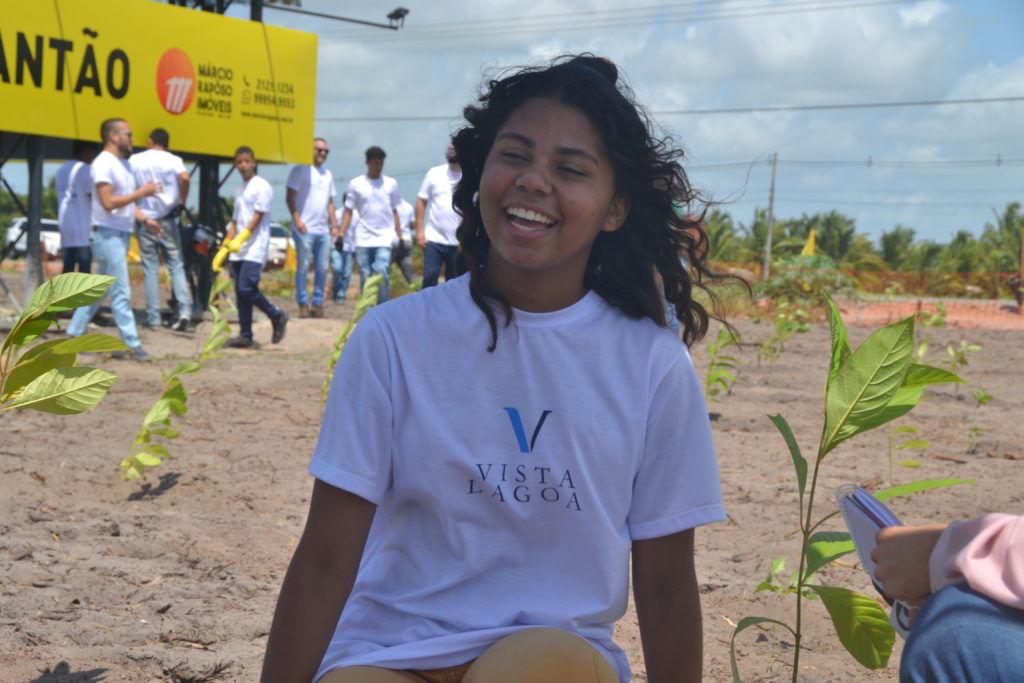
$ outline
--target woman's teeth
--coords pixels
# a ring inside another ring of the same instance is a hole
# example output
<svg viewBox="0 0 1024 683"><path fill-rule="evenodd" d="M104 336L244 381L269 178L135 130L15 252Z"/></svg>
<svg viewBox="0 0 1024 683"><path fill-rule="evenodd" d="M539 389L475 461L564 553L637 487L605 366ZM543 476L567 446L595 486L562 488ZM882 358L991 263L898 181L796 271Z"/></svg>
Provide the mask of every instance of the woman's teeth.
<svg viewBox="0 0 1024 683"><path fill-rule="evenodd" d="M516 207L512 207L507 210L508 215L513 218L517 218L534 223L540 224L540 227L528 226L522 226L522 224L517 222L517 225L526 229L542 229L553 224L555 221L550 218L531 210Z"/></svg>

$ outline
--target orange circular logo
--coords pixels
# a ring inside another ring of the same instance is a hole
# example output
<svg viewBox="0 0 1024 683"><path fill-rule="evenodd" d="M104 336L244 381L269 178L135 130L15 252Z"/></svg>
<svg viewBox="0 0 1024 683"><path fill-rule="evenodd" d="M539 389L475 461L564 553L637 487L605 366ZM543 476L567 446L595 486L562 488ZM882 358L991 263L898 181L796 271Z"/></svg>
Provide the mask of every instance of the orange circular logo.
<svg viewBox="0 0 1024 683"><path fill-rule="evenodd" d="M172 114L177 115L187 110L194 98L196 79L194 68L188 56L182 49L172 48L166 51L160 59L156 73L156 89L158 97L165 110Z"/></svg>

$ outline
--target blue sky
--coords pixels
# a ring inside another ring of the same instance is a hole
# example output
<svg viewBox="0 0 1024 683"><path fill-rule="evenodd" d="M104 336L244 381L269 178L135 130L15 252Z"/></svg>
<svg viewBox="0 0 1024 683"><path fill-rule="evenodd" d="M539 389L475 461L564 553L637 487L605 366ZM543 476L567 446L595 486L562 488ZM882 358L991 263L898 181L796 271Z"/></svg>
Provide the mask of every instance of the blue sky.
<svg viewBox="0 0 1024 683"><path fill-rule="evenodd" d="M692 110L949 100L1024 96L1024 4L1017 0L708 0L644 4L591 0L480 0L472 4L447 0L394 0L410 10L403 29L390 31L264 9L266 23L319 33L317 130L333 148L327 164L343 184L364 170L362 150L374 143L388 150L385 172L398 178L404 197L413 201L424 171L440 162L449 135L488 69L536 63L559 53L589 51L612 58L661 128L686 149L691 181L739 221L749 224L756 208L768 206L771 154L778 153L775 214L780 220L835 208L856 219L859 230L876 238L899 223L916 229L918 237L947 242L958 229L979 232L1008 201L1024 201L1024 101L956 105L696 114ZM302 0L303 9L380 22L393 6L372 0ZM274 218L286 218L283 200L286 168L265 166L260 170L275 186ZM236 2L228 14L247 19L249 8ZM17 169L7 177L19 185Z"/></svg>

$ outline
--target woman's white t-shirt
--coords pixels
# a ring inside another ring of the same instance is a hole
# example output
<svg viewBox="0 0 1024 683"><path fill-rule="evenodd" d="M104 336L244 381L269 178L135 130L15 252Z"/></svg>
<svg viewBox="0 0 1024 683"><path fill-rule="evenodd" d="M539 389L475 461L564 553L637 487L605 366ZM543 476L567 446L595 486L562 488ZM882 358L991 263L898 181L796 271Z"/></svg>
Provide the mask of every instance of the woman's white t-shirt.
<svg viewBox="0 0 1024 683"><path fill-rule="evenodd" d="M340 358L309 471L316 477L378 505L354 587L316 676L345 665L427 669L456 665L476 657L500 638L521 629L539 626L563 628L586 639L615 665L623 682L630 679L628 660L611 638L614 624L626 611L631 541L666 535L724 519L719 478L703 394L685 347L670 332L647 319L632 320L592 292L568 308L544 315L516 311L513 326L501 328L496 350L489 354L490 332L483 314L472 301L466 275L438 287L396 299L371 310L359 325Z"/></svg>

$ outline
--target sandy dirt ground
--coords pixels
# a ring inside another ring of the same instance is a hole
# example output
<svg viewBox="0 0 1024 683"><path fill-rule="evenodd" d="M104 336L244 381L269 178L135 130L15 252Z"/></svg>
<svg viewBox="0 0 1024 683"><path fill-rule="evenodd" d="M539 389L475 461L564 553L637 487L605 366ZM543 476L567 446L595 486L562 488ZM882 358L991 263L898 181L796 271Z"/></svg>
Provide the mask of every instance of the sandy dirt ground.
<svg viewBox="0 0 1024 683"><path fill-rule="evenodd" d="M142 338L157 362L147 365L101 358L94 362L120 376L106 399L93 412L71 417L11 412L0 415L0 680L13 683L256 680L280 580L303 527L311 483L305 467L315 442L321 411L320 395L330 344L351 311L351 306L330 306L326 320L292 320L285 343L255 351L230 351L183 380L189 392L189 413L179 420L181 436L167 444L174 457L141 481L125 482L118 477L118 462L127 455L144 413L160 394L160 370L197 355L210 323L193 332L149 331ZM793 598L753 592L774 558L787 556L793 569L798 545L797 491L787 449L767 416L778 412L787 417L805 453L814 452L822 421L822 397L829 345L828 329L820 323L789 341L776 363L758 363L757 348L771 332L769 323L740 320L742 369L731 393L711 404L729 521L697 531L697 565L703 595L706 681L729 681L729 645L734 623L751 614L794 622ZM907 524L976 516L987 511L1024 511L1024 416L1020 409L1024 354L1019 331L945 328L922 329L932 340L930 358L941 359L945 345L964 339L981 346L961 373L972 385L936 387L920 407L897 424L915 424L931 446L916 455L920 469L894 468L895 484L922 478L962 477L977 484L920 493L891 503ZM841 648L820 601L805 609L802 681L894 681L900 643L887 670L864 670ZM884 429L854 438L828 456L820 477L819 512L826 513L837 485L854 481L876 491L890 480ZM791 678L792 638L780 627L754 628L738 637L739 663L744 681L782 681ZM875 593L851 555L847 563L822 570L821 582ZM637 682L646 680L633 611L620 622L616 638L631 656ZM699 373L706 368L706 345L701 343L692 350ZM995 398L981 408L970 394L980 386ZM270 323L260 318L255 336L269 342ZM850 340L859 344L872 328L853 327ZM293 302L277 301L294 313Z"/></svg>

